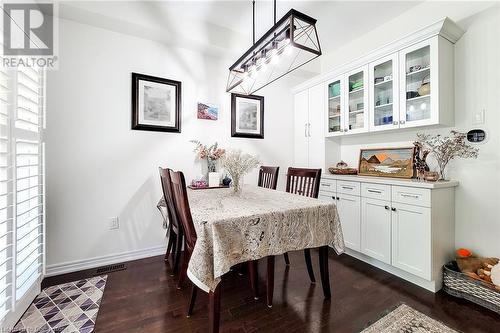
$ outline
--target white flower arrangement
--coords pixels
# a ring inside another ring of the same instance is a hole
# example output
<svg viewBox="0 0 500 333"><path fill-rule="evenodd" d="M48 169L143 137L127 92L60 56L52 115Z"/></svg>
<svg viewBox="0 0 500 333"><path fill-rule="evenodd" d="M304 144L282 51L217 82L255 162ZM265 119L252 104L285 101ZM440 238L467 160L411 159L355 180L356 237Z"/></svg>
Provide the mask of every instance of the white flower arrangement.
<svg viewBox="0 0 500 333"><path fill-rule="evenodd" d="M241 190L241 181L242 177L260 164L260 162L258 158L246 153L242 153L241 150L230 150L223 155L221 159L221 164L224 169L231 175L232 181L233 191L238 194Z"/></svg>

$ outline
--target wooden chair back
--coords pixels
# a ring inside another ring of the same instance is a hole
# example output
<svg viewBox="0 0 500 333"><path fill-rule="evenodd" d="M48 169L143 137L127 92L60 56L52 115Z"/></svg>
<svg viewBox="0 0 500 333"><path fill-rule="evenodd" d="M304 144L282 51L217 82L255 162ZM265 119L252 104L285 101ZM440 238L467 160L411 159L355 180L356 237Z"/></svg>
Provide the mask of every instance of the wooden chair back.
<svg viewBox="0 0 500 333"><path fill-rule="evenodd" d="M292 193L314 198L318 198L319 192L319 188L321 176L321 169L317 169L297 168L289 167L288 170L287 175L286 192Z"/></svg>
<svg viewBox="0 0 500 333"><path fill-rule="evenodd" d="M174 200L174 204L181 224L182 225L186 240L186 244L189 251L192 251L195 245L197 238L196 231L193 222L191 213L187 194L187 190L185 180L183 173L179 171L177 172L170 170L170 176L173 196Z"/></svg>
<svg viewBox="0 0 500 333"><path fill-rule="evenodd" d="M166 169L159 167L160 178L162 186L163 193L167 208L168 218L173 227L177 234L180 226L177 212L175 208L173 199L173 195L170 183L171 183L170 174L171 169L166 168Z"/></svg>
<svg viewBox="0 0 500 333"><path fill-rule="evenodd" d="M277 186L279 167L263 166L261 166L259 170L258 185L260 187L276 190Z"/></svg>

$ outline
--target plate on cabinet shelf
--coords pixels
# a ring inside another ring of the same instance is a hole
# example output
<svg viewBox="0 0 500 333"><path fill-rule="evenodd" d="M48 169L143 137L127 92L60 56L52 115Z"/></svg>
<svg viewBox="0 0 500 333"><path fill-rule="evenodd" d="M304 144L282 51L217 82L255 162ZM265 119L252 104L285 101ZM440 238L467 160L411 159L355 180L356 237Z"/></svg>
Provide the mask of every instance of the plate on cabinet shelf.
<svg viewBox="0 0 500 333"><path fill-rule="evenodd" d="M429 70L430 70L430 66L427 67L423 68L422 68L418 70L411 72L407 72L406 75L408 76L412 76L419 73L425 72Z"/></svg>
<svg viewBox="0 0 500 333"><path fill-rule="evenodd" d="M394 80L391 79L391 80L382 81L374 84L375 87L381 86L388 83L390 83Z"/></svg>

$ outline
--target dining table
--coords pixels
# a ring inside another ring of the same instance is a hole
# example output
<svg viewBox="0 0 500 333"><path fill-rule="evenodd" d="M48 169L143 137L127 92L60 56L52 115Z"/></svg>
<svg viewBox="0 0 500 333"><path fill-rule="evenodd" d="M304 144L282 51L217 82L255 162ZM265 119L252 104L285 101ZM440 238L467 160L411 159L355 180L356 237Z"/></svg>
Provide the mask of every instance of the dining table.
<svg viewBox="0 0 500 333"><path fill-rule="evenodd" d="M338 255L344 252L344 243L342 231L336 206L333 202L245 184L239 193L234 193L233 188L199 189L187 189L190 208L197 235L197 240L188 265L187 276L195 285L209 294L209 331L218 332L220 313L220 289L219 285L222 276L238 264L284 253L312 248L319 248L319 262L321 282L325 299L331 298L328 263L328 248L331 247ZM159 206L165 205L164 201L160 200Z"/></svg>

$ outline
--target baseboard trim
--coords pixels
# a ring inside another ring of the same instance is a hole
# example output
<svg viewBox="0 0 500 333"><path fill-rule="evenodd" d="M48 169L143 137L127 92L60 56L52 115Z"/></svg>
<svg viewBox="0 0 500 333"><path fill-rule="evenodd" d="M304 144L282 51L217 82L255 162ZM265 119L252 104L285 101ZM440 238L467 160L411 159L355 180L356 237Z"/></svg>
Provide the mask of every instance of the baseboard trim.
<svg viewBox="0 0 500 333"><path fill-rule="evenodd" d="M74 261L51 265L46 266L45 277L69 273L89 269L96 268L102 266L114 264L151 257L164 254L166 249L164 245L160 246L114 254Z"/></svg>

